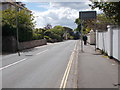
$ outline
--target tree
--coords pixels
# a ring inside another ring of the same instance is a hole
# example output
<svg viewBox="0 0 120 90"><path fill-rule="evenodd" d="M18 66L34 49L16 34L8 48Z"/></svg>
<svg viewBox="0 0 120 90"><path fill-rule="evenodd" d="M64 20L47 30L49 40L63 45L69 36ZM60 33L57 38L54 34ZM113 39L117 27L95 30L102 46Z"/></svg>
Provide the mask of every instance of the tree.
<svg viewBox="0 0 120 90"><path fill-rule="evenodd" d="M17 12L16 11L16 10L7 9L3 11L2 12L2 17L3 15L2 20L2 35L5 36L12 36L16 37L16 19L17 17L18 28L19 40L20 42L32 40L32 33L33 33L32 31L34 27L34 21L33 23L34 18L32 14L27 13L25 9L24 11L24 9Z"/></svg>
<svg viewBox="0 0 120 90"><path fill-rule="evenodd" d="M96 20L86 20L85 23L86 30L87 28L89 33L89 30L92 30L90 29L95 30L96 29L100 31L106 31L107 29L107 25L115 24L114 20L106 17L107 16L103 13L99 14L98 13Z"/></svg>
<svg viewBox="0 0 120 90"><path fill-rule="evenodd" d="M107 18L113 19L119 26L120 24L120 10L119 9L120 5L120 1L118 2L92 2L92 4L90 4L91 8L93 9L98 8L104 12ZM92 1L93 1L94 0L92 0ZM113 23L114 23L114 22L113 21Z"/></svg>
<svg viewBox="0 0 120 90"><path fill-rule="evenodd" d="M53 28L46 30L44 34L46 36L44 36L48 41L52 42L58 41L62 41L63 40L64 28L61 26L54 26ZM52 41L50 41L50 40L51 40Z"/></svg>
<svg viewBox="0 0 120 90"><path fill-rule="evenodd" d="M45 29L39 28L37 28L33 30L33 39L35 40L44 39L44 35Z"/></svg>
<svg viewBox="0 0 120 90"><path fill-rule="evenodd" d="M76 31L82 32L81 31L81 23L79 18L78 18L74 20L76 21L75 22L77 25Z"/></svg>
<svg viewBox="0 0 120 90"><path fill-rule="evenodd" d="M64 29L64 35L63 35L66 40L66 35L68 39L73 39L74 37L74 33L73 29L72 29L68 27L63 27Z"/></svg>
<svg viewBox="0 0 120 90"><path fill-rule="evenodd" d="M75 22L77 25L77 29L76 27L75 31L86 34L87 32L86 33L86 29L87 25L86 27L86 21L85 21L82 23L83 31L81 31L82 27L81 29L81 22L79 18L76 18Z"/></svg>
<svg viewBox="0 0 120 90"><path fill-rule="evenodd" d="M69 36L72 36L74 32L72 31L74 30L68 27L62 27L65 29L63 30L67 32L71 35Z"/></svg>
<svg viewBox="0 0 120 90"><path fill-rule="evenodd" d="M52 28L52 25L51 24L47 24L44 28L47 30Z"/></svg>

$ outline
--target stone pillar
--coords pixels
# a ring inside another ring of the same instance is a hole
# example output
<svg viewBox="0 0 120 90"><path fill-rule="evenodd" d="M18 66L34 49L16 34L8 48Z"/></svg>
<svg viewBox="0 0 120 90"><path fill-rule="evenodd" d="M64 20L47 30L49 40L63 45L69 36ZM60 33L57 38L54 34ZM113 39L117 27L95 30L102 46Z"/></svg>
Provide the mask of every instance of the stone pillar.
<svg viewBox="0 0 120 90"><path fill-rule="evenodd" d="M112 25L108 25L107 28L108 28L108 32L110 32L110 38L109 36L110 40L109 44L110 46L110 50L109 57L112 58L113 58L113 32L112 28L113 26Z"/></svg>
<svg viewBox="0 0 120 90"><path fill-rule="evenodd" d="M95 44L95 33L92 29L90 32L90 44Z"/></svg>

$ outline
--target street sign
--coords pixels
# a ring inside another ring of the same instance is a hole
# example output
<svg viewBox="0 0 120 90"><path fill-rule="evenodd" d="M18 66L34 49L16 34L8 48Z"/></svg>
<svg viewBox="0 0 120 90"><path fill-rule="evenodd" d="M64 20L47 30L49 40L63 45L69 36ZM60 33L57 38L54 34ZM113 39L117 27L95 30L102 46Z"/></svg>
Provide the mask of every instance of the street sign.
<svg viewBox="0 0 120 90"><path fill-rule="evenodd" d="M79 14L79 19L83 20L96 19L96 11L80 11Z"/></svg>
<svg viewBox="0 0 120 90"><path fill-rule="evenodd" d="M96 19L96 11L80 11L79 14L79 18L81 21L81 50L83 53L83 34L82 33L83 29L82 24L84 20Z"/></svg>

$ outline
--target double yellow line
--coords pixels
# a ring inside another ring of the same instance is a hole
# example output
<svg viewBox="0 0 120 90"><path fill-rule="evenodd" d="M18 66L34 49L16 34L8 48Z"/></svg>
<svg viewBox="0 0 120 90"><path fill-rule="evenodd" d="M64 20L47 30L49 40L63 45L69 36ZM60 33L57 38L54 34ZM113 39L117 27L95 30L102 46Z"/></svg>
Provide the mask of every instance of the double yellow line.
<svg viewBox="0 0 120 90"><path fill-rule="evenodd" d="M72 64L74 57L77 46L77 41L74 48L74 49L70 57L69 61L67 65L67 67L63 76L60 86L60 88L66 88L68 78Z"/></svg>

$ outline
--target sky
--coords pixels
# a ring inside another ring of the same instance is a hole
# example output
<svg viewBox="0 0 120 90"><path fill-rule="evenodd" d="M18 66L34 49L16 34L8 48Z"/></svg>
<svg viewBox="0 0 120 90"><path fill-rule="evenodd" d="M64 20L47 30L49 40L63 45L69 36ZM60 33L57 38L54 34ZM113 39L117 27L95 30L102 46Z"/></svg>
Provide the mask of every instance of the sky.
<svg viewBox="0 0 120 90"><path fill-rule="evenodd" d="M91 10L91 9L88 4L92 3L90 1L84 2L30 2L30 0L29 1L29 3L27 0L23 0L23 3L25 3L27 8L32 11L32 12L35 17L36 25L35 27L38 28L42 28L46 26L47 24L51 24L53 27L57 25L59 25L69 27L73 29L76 28L76 24L74 23L75 19L79 17L79 11L87 11ZM101 13L101 11L100 11L97 9L96 8L97 13Z"/></svg>

